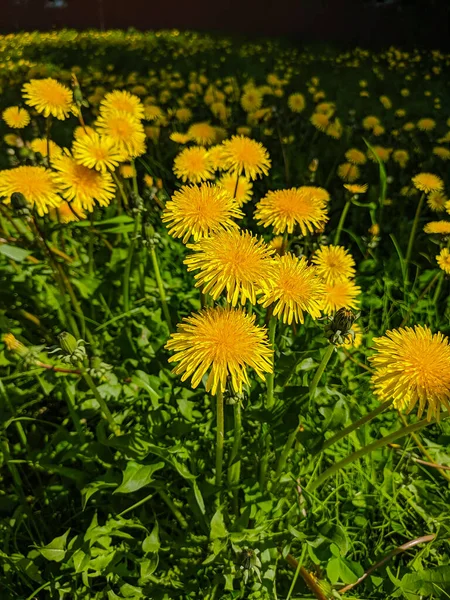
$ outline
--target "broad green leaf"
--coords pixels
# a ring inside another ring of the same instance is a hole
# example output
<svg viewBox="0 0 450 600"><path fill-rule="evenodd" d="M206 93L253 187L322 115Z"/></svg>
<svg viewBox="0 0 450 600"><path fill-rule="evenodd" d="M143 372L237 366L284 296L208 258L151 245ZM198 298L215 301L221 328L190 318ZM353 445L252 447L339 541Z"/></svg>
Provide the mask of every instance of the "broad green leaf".
<svg viewBox="0 0 450 600"><path fill-rule="evenodd" d="M225 526L222 512L218 509L212 518L211 523L210 539L213 540L221 538L224 538L228 536L228 532Z"/></svg>
<svg viewBox="0 0 450 600"><path fill-rule="evenodd" d="M129 461L125 471L123 474L123 480L121 484L112 494L121 493L132 493L144 487L153 481L153 474L158 470L164 467L164 463L160 462L150 465L142 465L134 461Z"/></svg>
<svg viewBox="0 0 450 600"><path fill-rule="evenodd" d="M67 537L70 531L70 527L63 535L55 538L48 544L45 546L37 548L41 555L45 557L48 560L56 562L61 562L65 558L66 550Z"/></svg>
<svg viewBox="0 0 450 600"><path fill-rule="evenodd" d="M193 488L195 497L198 505L202 514L206 514L206 510L204 502L203 497L196 481L194 479L193 484Z"/></svg>
<svg viewBox="0 0 450 600"><path fill-rule="evenodd" d="M403 576L401 583L402 590L408 592L414 592L420 595L431 596L429 595L436 594L440 590L450 590L450 568L449 564L444 566L439 566L433 569L429 569L417 572L418 573L409 573Z"/></svg>
<svg viewBox="0 0 450 600"><path fill-rule="evenodd" d="M159 531L159 527L158 522L156 522L151 533L144 539L142 546L143 551L146 553L158 553L160 546Z"/></svg>
<svg viewBox="0 0 450 600"><path fill-rule="evenodd" d="M32 253L28 250L6 244L0 244L0 253L9 258L17 262L23 262L27 256L28 256Z"/></svg>

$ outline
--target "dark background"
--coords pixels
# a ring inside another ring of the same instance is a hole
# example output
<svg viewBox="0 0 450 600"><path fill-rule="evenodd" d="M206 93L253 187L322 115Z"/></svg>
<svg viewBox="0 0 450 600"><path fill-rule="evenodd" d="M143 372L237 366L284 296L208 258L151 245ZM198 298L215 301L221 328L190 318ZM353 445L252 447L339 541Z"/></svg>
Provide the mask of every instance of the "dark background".
<svg viewBox="0 0 450 600"><path fill-rule="evenodd" d="M61 27L106 29L113 28L125 29L132 27L143 30L167 28L188 29L252 35L285 35L305 42L318 41L347 43L375 47L390 44L450 48L449 34L450 0L197 0L0 0L0 32L5 33L23 30L48 30Z"/></svg>

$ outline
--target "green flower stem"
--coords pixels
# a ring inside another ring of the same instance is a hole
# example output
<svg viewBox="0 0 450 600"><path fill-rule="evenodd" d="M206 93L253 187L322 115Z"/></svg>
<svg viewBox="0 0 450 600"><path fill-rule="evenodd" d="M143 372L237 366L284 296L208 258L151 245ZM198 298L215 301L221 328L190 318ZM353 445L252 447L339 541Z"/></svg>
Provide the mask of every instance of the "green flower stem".
<svg viewBox="0 0 450 600"><path fill-rule="evenodd" d="M88 274L93 277L94 271L94 230L93 232L94 226L94 210L90 214L89 240L88 245Z"/></svg>
<svg viewBox="0 0 450 600"><path fill-rule="evenodd" d="M234 405L234 436L233 445L230 458L230 465L228 471L228 483L233 492L233 501L235 513L239 515L238 500L238 491L237 487L240 479L241 465L239 454L240 454L242 434L242 414L241 405L238 400Z"/></svg>
<svg viewBox="0 0 450 600"><path fill-rule="evenodd" d="M338 225L336 231L334 239L334 245L338 245L339 241L340 241L340 237L345 220L350 208L351 204L351 198L349 198L346 202L342 211Z"/></svg>
<svg viewBox="0 0 450 600"><path fill-rule="evenodd" d="M153 243L151 246L150 253L154 272L158 288L163 311L167 324L169 328L169 331L173 331L173 329L169 310L167 302L163 283L159 267L158 257L156 253L155 245Z"/></svg>
<svg viewBox="0 0 450 600"><path fill-rule="evenodd" d="M271 409L274 404L274 372L266 374L267 393L266 398L266 408ZM271 315L268 328L269 330L269 341L272 348L273 352L275 352L275 339L277 318L272 316Z"/></svg>
<svg viewBox="0 0 450 600"><path fill-rule="evenodd" d="M332 355L335 347L334 345L330 343L325 352L315 374L310 386L309 391L310 401L314 398L317 387L318 384Z"/></svg>
<svg viewBox="0 0 450 600"><path fill-rule="evenodd" d="M444 272L440 270L438 282L433 299L433 306L437 307L436 306L440 295L444 278Z"/></svg>
<svg viewBox="0 0 450 600"><path fill-rule="evenodd" d="M128 311L130 307L129 297L130 279L133 260L134 252L136 245L138 236L141 226L141 214L142 213L138 212L135 217L134 223L133 234L128 249L128 254L125 266L124 274L123 279L123 300L124 312Z"/></svg>
<svg viewBox="0 0 450 600"><path fill-rule="evenodd" d="M12 403L8 395L5 386L0 378L0 396L4 399L7 406L13 418L17 417L16 416L16 412ZM15 419L15 426L22 446L25 450L27 447L27 438L21 423Z"/></svg>
<svg viewBox="0 0 450 600"><path fill-rule="evenodd" d="M68 382L66 378L64 380L64 390L68 408L69 412L78 435L80 440L81 444L85 444L85 435L81 424L80 419L76 410L75 401L72 391Z"/></svg>
<svg viewBox="0 0 450 600"><path fill-rule="evenodd" d="M326 481L341 469L362 457L391 443L398 439L421 429L435 422L426 420L428 419L424 419L418 422L400 429L372 443L349 455L344 459L333 464L327 469L317 478L310 482L306 488L309 493L312 493Z"/></svg>
<svg viewBox="0 0 450 600"><path fill-rule="evenodd" d="M120 196L121 196L124 208L127 209L128 207L128 200L123 186L122 183L114 171L110 171L116 184L119 190Z"/></svg>
<svg viewBox="0 0 450 600"><path fill-rule="evenodd" d="M264 452L260 462L260 472L259 483L261 491L265 489L267 473L268 469L269 463L270 450L272 446L272 437L268 431L265 432L264 445Z"/></svg>
<svg viewBox="0 0 450 600"><path fill-rule="evenodd" d="M274 477L274 481L278 482L282 475L286 465L287 459L294 443L298 432L299 426L297 425L295 429L291 433L288 438L283 449L278 461Z"/></svg>
<svg viewBox="0 0 450 600"><path fill-rule="evenodd" d="M82 363L80 361L79 365L83 377L98 403L99 403L101 410L108 421L115 435L120 435L120 429L115 421L113 416L110 411L105 401L101 396L95 384L90 375L85 369Z"/></svg>
<svg viewBox="0 0 450 600"><path fill-rule="evenodd" d="M188 529L189 526L188 523L181 512L174 503L168 495L163 489L158 489L158 493L172 512L179 523L183 529Z"/></svg>
<svg viewBox="0 0 450 600"><path fill-rule="evenodd" d="M405 271L406 275L405 280L405 288L409 283L409 265L412 253L419 220L425 197L425 192L423 192L420 198L416 211L413 223L410 234L405 261Z"/></svg>
<svg viewBox="0 0 450 600"><path fill-rule="evenodd" d="M383 412L392 405L393 400L389 400L379 405L376 409L365 415L353 423L343 429L327 440L326 440L321 449L322 452L327 449L333 445L340 440L347 436L352 432L371 420L379 414Z"/></svg>
<svg viewBox="0 0 450 600"><path fill-rule="evenodd" d="M217 486L221 486L223 463L224 437L224 408L223 393L219 383L219 386L216 396L216 410L217 414L216 417L217 421L216 430L216 465L215 482Z"/></svg>

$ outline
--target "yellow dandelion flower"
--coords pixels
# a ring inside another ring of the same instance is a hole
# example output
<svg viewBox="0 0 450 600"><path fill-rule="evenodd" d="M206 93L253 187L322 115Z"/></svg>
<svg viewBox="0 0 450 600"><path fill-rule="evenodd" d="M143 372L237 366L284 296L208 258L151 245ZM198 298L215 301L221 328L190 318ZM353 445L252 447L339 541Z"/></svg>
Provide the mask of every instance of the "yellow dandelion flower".
<svg viewBox="0 0 450 600"><path fill-rule="evenodd" d="M236 132L238 135L245 136L250 136L252 131L251 127L245 126L239 126L241 127L237 127ZM264 130L267 131L267 130L268 129Z"/></svg>
<svg viewBox="0 0 450 600"><path fill-rule="evenodd" d="M299 93L292 93L288 98L288 106L291 111L295 113L301 113L305 109L306 103L303 94Z"/></svg>
<svg viewBox="0 0 450 600"><path fill-rule="evenodd" d="M408 122L403 125L403 130L409 132L414 130L415 128L415 124L411 122Z"/></svg>
<svg viewBox="0 0 450 600"><path fill-rule="evenodd" d="M391 109L392 107L392 102L389 98L388 96L382 95L384 96L380 96L379 100L385 109Z"/></svg>
<svg viewBox="0 0 450 600"><path fill-rule="evenodd" d="M207 392L216 393L219 388L224 393L229 377L235 393L241 393L243 385L249 385L247 367L253 368L259 377L264 381L266 373L271 373L273 369L273 352L269 344L266 329L255 325L256 315L250 316L240 309L216 307L203 310L184 319L177 329L177 333L172 334L165 347L175 353L168 361L178 363L173 372L181 377L182 382L191 378L191 386L195 389L200 383L203 377L209 372L205 387Z"/></svg>
<svg viewBox="0 0 450 600"><path fill-rule="evenodd" d="M436 127L436 123L433 119L429 118L421 118L417 123L417 127L422 131L431 131Z"/></svg>
<svg viewBox="0 0 450 600"><path fill-rule="evenodd" d="M33 152L41 154L42 157L46 157L48 149L47 140L46 138L36 138L32 140L30 145ZM52 159L61 155L63 151L62 151L61 147L51 140L49 142L50 155L51 159Z"/></svg>
<svg viewBox="0 0 450 600"><path fill-rule="evenodd" d="M97 120L96 125L100 134L113 140L117 145L120 151L124 156L123 160L136 157L144 154L146 150L144 129L140 121L127 112L113 112L105 114L101 114Z"/></svg>
<svg viewBox="0 0 450 600"><path fill-rule="evenodd" d="M406 116L406 111L403 109L397 109L395 112L395 116L401 118Z"/></svg>
<svg viewBox="0 0 450 600"><path fill-rule="evenodd" d="M189 143L190 139L189 135L179 132L172 132L169 136L171 140L175 142L175 143L184 144Z"/></svg>
<svg viewBox="0 0 450 600"><path fill-rule="evenodd" d="M397 163L401 168L405 168L409 160L409 154L406 150L400 149L399 150L395 150L392 155L393 161Z"/></svg>
<svg viewBox="0 0 450 600"><path fill-rule="evenodd" d="M255 88L249 88L242 96L240 102L243 109L248 113L253 112L260 109L263 101L263 97L259 90Z"/></svg>
<svg viewBox="0 0 450 600"><path fill-rule="evenodd" d="M119 166L119 171L122 177L126 179L131 179L136 176L136 171L135 167L131 164L123 164Z"/></svg>
<svg viewBox="0 0 450 600"><path fill-rule="evenodd" d="M39 80L33 79L28 83L24 84L22 91L26 104L33 107L45 117L53 116L59 120L63 120L69 116L73 106L73 96L71 90L54 79L49 78Z"/></svg>
<svg viewBox="0 0 450 600"><path fill-rule="evenodd" d="M343 187L349 191L351 193L357 195L362 194L367 192L368 186L367 184L344 184Z"/></svg>
<svg viewBox="0 0 450 600"><path fill-rule="evenodd" d="M286 232L293 233L295 225L299 226L303 235L320 228L328 219L325 201L318 199L315 195L306 192L301 188L293 188L285 190L270 191L257 203L255 211L255 218L259 225L266 227L273 226L275 234L280 234Z"/></svg>
<svg viewBox="0 0 450 600"><path fill-rule="evenodd" d="M232 230L219 232L211 237L202 239L195 243L186 246L195 252L186 258L184 262L187 266L188 271L201 270L195 275L196 287L201 287L203 293L211 295L214 300L218 299L222 292L226 291L227 302L234 307L240 301L243 306L248 299L252 304L256 304L256 297L261 291L261 282L267 277L272 265L271 257L275 250L245 231Z"/></svg>
<svg viewBox="0 0 450 600"><path fill-rule="evenodd" d="M225 173L218 182L218 185L224 188L230 195L234 197L237 203L240 208L251 199L253 185L249 179L243 176L237 176L232 173Z"/></svg>
<svg viewBox="0 0 450 600"><path fill-rule="evenodd" d="M25 357L29 353L29 349L21 342L11 333L7 333L2 336L2 340L6 347L9 352L15 353L20 356Z"/></svg>
<svg viewBox="0 0 450 600"><path fill-rule="evenodd" d="M312 186L299 186L298 190L307 197L318 202L322 202L326 204L329 202L330 198L329 192L322 187Z"/></svg>
<svg viewBox="0 0 450 600"><path fill-rule="evenodd" d="M125 90L114 90L105 95L101 102L100 109L101 114L105 115L116 112L125 113L133 117L138 120L144 118L144 106L138 97Z"/></svg>
<svg viewBox="0 0 450 600"><path fill-rule="evenodd" d="M238 225L232 219L237 218L242 218L243 214L238 207L237 203L229 193L221 187L207 183L197 186L183 186L180 190L176 191L169 202L167 202L161 219L169 228L169 234L176 238L182 238L183 243L187 243L191 235L195 241L223 230L237 229Z"/></svg>
<svg viewBox="0 0 450 600"><path fill-rule="evenodd" d="M447 274L450 274L450 253L448 249L449 248L443 248L440 252L440 254L436 256L436 259L440 268Z"/></svg>
<svg viewBox="0 0 450 600"><path fill-rule="evenodd" d="M206 122L198 122L200 123L195 123L190 126L187 132L187 134L191 140L200 145L204 146L208 146L214 144L216 140L216 132L215 128Z"/></svg>
<svg viewBox="0 0 450 600"><path fill-rule="evenodd" d="M349 347L358 348L361 346L363 339L363 333L361 327L357 322L352 325L352 329L354 333L354 337L349 337L351 336L346 337L343 344L337 344L337 346L345 346Z"/></svg>
<svg viewBox="0 0 450 600"><path fill-rule="evenodd" d="M360 171L357 165L348 162L339 165L337 169L337 173L340 178L345 181L352 182L356 181L360 175Z"/></svg>
<svg viewBox="0 0 450 600"><path fill-rule="evenodd" d="M232 138L223 142L224 152L224 168L240 175L243 174L250 179L255 180L258 176L267 175L271 164L268 153L262 144L250 138L243 136L232 136Z"/></svg>
<svg viewBox="0 0 450 600"><path fill-rule="evenodd" d="M15 134L10 133L12 134L6 134L3 139L7 145L17 147L23 147L23 141L21 137Z"/></svg>
<svg viewBox="0 0 450 600"><path fill-rule="evenodd" d="M27 110L24 109L17 106L13 106L5 109L2 113L2 118L10 128L21 129L25 127L29 124L30 120L30 116Z"/></svg>
<svg viewBox="0 0 450 600"><path fill-rule="evenodd" d="M316 106L315 111L317 113L323 114L329 117L330 118L332 117L336 110L336 106L334 103L330 102L322 102Z"/></svg>
<svg viewBox="0 0 450 600"><path fill-rule="evenodd" d="M126 157L120 149L119 145L111 138L106 136L100 136L98 133L94 132L89 135L85 135L80 139L73 142L73 156L78 163L86 167L103 172L109 171L113 171Z"/></svg>
<svg viewBox="0 0 450 600"><path fill-rule="evenodd" d="M332 314L339 309L344 307L353 309L357 309L358 303L356 299L360 292L360 287L350 280L347 280L334 283L327 283L325 286L325 291L323 311L328 315Z"/></svg>
<svg viewBox="0 0 450 600"><path fill-rule="evenodd" d="M144 129L145 134L152 142L156 144L158 142L160 135L160 129L162 129L158 126L145 126Z"/></svg>
<svg viewBox="0 0 450 600"><path fill-rule="evenodd" d="M326 134L327 135L335 139L340 139L342 135L343 129L342 125L339 119L337 117L327 128L325 132Z"/></svg>
<svg viewBox="0 0 450 600"><path fill-rule="evenodd" d="M208 156L214 170L223 170L225 166L226 154L225 156L224 147L222 143L217 145L211 146L208 150Z"/></svg>
<svg viewBox="0 0 450 600"><path fill-rule="evenodd" d="M367 159L364 153L361 151L355 148L350 148L352 149L347 150L345 154L345 159L346 157L347 161L356 165L362 165L366 163Z"/></svg>
<svg viewBox="0 0 450 600"><path fill-rule="evenodd" d="M331 245L320 247L318 251L313 255L312 261L316 266L317 274L327 283L333 283L345 280L354 277L355 273L355 262L353 258L345 248L341 246L336 246Z"/></svg>
<svg viewBox="0 0 450 600"><path fill-rule="evenodd" d="M375 370L372 380L375 393L382 400L393 399L393 404L395 408L400 410L406 408L410 412L418 402L418 418L427 410L427 419L439 418L442 404L449 411L448 400L450 396L450 348L447 337L440 333L432 334L430 329L425 326L417 325L412 328L408 327L387 331L385 335L373 340L376 353L370 359Z"/></svg>
<svg viewBox="0 0 450 600"><path fill-rule="evenodd" d="M443 160L446 161L450 160L450 150L445 147L439 146L435 147L434 147L432 151L435 156L437 156Z"/></svg>
<svg viewBox="0 0 450 600"><path fill-rule="evenodd" d="M426 193L440 191L443 189L443 182L440 177L430 173L420 173L412 178L412 182L417 189L422 191Z"/></svg>
<svg viewBox="0 0 450 600"><path fill-rule="evenodd" d="M270 246L274 249L276 253L280 255L280 256L284 254L284 248L285 244L284 237L282 236L276 236L269 242Z"/></svg>
<svg viewBox="0 0 450 600"><path fill-rule="evenodd" d="M153 187L154 185L154 179L151 175L147 174L145 174L143 180L144 178L144 183L149 187Z"/></svg>
<svg viewBox="0 0 450 600"><path fill-rule="evenodd" d="M368 232L371 236L375 237L379 236L380 232L380 228L379 224L375 223L371 225L371 226L368 230Z"/></svg>
<svg viewBox="0 0 450 600"><path fill-rule="evenodd" d="M446 204L448 201L447 197L441 192L433 192L428 195L427 200L428 205L433 211L438 212L442 212L446 210Z"/></svg>
<svg viewBox="0 0 450 600"><path fill-rule="evenodd" d="M424 232L428 234L435 235L446 235L444 236L450 235L450 221L446 221L442 220L443 221L435 221L427 223L424 227Z"/></svg>
<svg viewBox="0 0 450 600"><path fill-rule="evenodd" d="M374 136L378 137L384 134L385 133L385 129L384 127L380 125L376 125L373 129L372 132Z"/></svg>
<svg viewBox="0 0 450 600"><path fill-rule="evenodd" d="M82 220L86 218L86 214L84 212L82 208L75 203L62 202L56 209L50 209L50 217L54 220L59 222L65 224Z"/></svg>
<svg viewBox="0 0 450 600"><path fill-rule="evenodd" d="M144 108L144 118L145 120L158 122L164 117L164 113L163 111L159 106L155 105L145 105Z"/></svg>
<svg viewBox="0 0 450 600"><path fill-rule="evenodd" d="M318 276L314 267L310 267L304 257L298 258L289 252L283 256L276 256L273 263L273 268L269 275L268 280L264 283L263 294L259 301L265 308L274 303L273 314L287 324L296 323L304 323L304 313L310 314L313 319L320 318L324 294L324 283Z"/></svg>
<svg viewBox="0 0 450 600"><path fill-rule="evenodd" d="M367 130L372 130L375 126L380 125L380 122L378 118L374 116L368 116L363 119L362 125L363 123L363 128Z"/></svg>
<svg viewBox="0 0 450 600"><path fill-rule="evenodd" d="M30 205L36 208L39 215L42 216L48 212L49 208L59 206L63 199L58 195L59 189L58 182L55 173L41 166L22 166L11 169L0 171L0 197L5 197L5 203L10 203L10 198L13 193L21 193Z"/></svg>
<svg viewBox="0 0 450 600"><path fill-rule="evenodd" d="M96 133L94 129L92 127L88 126L85 127L79 126L77 127L76 127L73 133L73 136L75 140L80 140L84 137L86 136L90 136Z"/></svg>
<svg viewBox="0 0 450 600"><path fill-rule="evenodd" d="M181 123L187 123L192 120L193 115L191 109L190 109L186 107L181 107L175 111L175 116L177 120Z"/></svg>
<svg viewBox="0 0 450 600"><path fill-rule="evenodd" d="M115 187L110 173L106 172L103 173L86 167L77 163L71 156L62 155L53 161L53 167L57 170L56 178L62 190L62 194L67 201L75 201L82 209L92 212L97 201L100 206L107 206L114 197L115 193Z"/></svg>
<svg viewBox="0 0 450 600"><path fill-rule="evenodd" d="M176 176L184 182L198 183L214 177L214 170L207 151L204 147L200 146L198 146L183 149L177 156L174 161L174 165L173 170Z"/></svg>
<svg viewBox="0 0 450 600"><path fill-rule="evenodd" d="M310 119L311 124L315 127L320 131L325 132L329 126L330 125L330 121L329 117L325 114L319 113L313 113Z"/></svg>

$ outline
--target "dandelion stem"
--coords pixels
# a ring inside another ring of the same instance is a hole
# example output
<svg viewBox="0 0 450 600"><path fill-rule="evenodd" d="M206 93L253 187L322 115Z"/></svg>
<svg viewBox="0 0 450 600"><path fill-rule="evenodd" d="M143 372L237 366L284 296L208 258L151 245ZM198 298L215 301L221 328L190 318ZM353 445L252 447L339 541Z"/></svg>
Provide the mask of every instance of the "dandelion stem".
<svg viewBox="0 0 450 600"><path fill-rule="evenodd" d="M288 438L283 449L278 461L274 478L275 484L280 479L282 475L286 465L287 459L294 443L298 432L299 427L298 424L291 433Z"/></svg>
<svg viewBox="0 0 450 600"><path fill-rule="evenodd" d="M310 482L306 489L309 493L313 492L325 482L329 478L341 469L345 467L360 458L391 443L400 438L413 433L425 427L434 423L436 421L429 421L426 419L423 420L398 430L372 443L349 455L344 459L333 464L318 477Z"/></svg>
<svg viewBox="0 0 450 600"><path fill-rule="evenodd" d="M221 485L223 462L224 436L224 408L223 393L219 383L216 396L216 417L217 421L216 432L216 465L215 482L217 486Z"/></svg>
<svg viewBox="0 0 450 600"><path fill-rule="evenodd" d="M343 226L351 204L351 199L348 199L345 204L341 214L340 218L336 231L334 239L334 245L338 245Z"/></svg>
<svg viewBox="0 0 450 600"><path fill-rule="evenodd" d="M332 355L334 350L334 345L330 343L325 352L315 374L310 386L309 391L310 401L314 399L315 393L319 382Z"/></svg>
<svg viewBox="0 0 450 600"><path fill-rule="evenodd" d="M160 272L159 266L158 257L156 253L155 244L152 244L150 251L153 268L155 275L163 311L169 330L169 331L173 331L171 319L166 297L162 278Z"/></svg>
<svg viewBox="0 0 450 600"><path fill-rule="evenodd" d="M233 502L235 514L239 516L238 495L238 491L237 487L239 483L241 468L241 463L239 455L241 447L242 431L242 414L240 401L238 400L234 405L234 436L233 445L230 458L230 464L228 472L228 485L232 488L233 496Z"/></svg>
<svg viewBox="0 0 450 600"><path fill-rule="evenodd" d="M126 261L123 279L123 300L124 312L128 311L130 307L129 297L130 281L131 272L133 260L134 252L138 237L141 224L141 214L139 211L135 216L133 233L132 238L129 245L127 259Z"/></svg>
<svg viewBox="0 0 450 600"><path fill-rule="evenodd" d="M274 372L266 374L267 393L266 400L266 408L271 409L274 404ZM277 319L272 316L269 322L269 341L274 353L275 349L275 338Z"/></svg>
<svg viewBox="0 0 450 600"><path fill-rule="evenodd" d="M80 361L79 366L81 369L83 377L94 396L100 406L101 410L108 421L115 435L119 435L120 431L119 427L116 423L113 416L110 411L105 401L101 396L90 374L86 370Z"/></svg>
<svg viewBox="0 0 450 600"><path fill-rule="evenodd" d="M409 265L412 253L414 243L419 220L425 197L425 193L422 193L416 211L413 223L410 234L405 261L405 271L406 275L404 284L406 288L409 284Z"/></svg>

